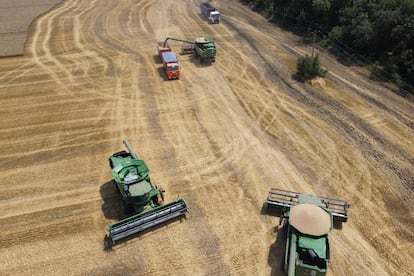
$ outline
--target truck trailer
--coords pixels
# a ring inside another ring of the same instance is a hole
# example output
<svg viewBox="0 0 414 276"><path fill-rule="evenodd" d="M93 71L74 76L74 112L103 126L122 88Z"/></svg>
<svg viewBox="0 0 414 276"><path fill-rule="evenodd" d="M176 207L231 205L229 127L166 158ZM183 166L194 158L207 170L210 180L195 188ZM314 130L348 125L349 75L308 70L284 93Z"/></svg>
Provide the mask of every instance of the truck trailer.
<svg viewBox="0 0 414 276"><path fill-rule="evenodd" d="M214 7L209 3L200 3L200 7L201 13L204 17L208 18L209 23L213 24L217 24L220 23L220 15L219 11L217 11L215 7Z"/></svg>
<svg viewBox="0 0 414 276"><path fill-rule="evenodd" d="M180 68L178 62L178 60L175 54L172 50L168 43L163 41L157 43L157 50L164 68L166 75L169 80L174 79L179 79L180 75Z"/></svg>

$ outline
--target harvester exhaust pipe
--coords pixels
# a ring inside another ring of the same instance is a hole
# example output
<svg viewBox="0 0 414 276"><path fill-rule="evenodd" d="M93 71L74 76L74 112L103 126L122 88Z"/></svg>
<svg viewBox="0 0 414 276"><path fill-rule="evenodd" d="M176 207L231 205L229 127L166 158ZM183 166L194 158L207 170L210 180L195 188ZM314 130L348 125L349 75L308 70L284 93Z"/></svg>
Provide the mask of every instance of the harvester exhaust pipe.
<svg viewBox="0 0 414 276"><path fill-rule="evenodd" d="M137 155L132 148L127 139L124 139L123 142L127 149L134 159L139 160L138 156Z"/></svg>

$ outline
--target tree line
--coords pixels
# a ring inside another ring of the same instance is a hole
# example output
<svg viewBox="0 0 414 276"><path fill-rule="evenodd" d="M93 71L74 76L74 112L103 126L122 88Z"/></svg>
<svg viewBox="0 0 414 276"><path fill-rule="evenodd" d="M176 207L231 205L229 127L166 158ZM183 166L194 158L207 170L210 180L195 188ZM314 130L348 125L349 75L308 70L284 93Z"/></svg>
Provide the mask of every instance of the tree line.
<svg viewBox="0 0 414 276"><path fill-rule="evenodd" d="M374 76L381 79L397 83L400 87L413 93L414 77L414 0L242 0L254 9L261 12L272 21L280 23L289 28L316 35L319 44L327 48L338 56L344 61L353 64L368 66Z"/></svg>

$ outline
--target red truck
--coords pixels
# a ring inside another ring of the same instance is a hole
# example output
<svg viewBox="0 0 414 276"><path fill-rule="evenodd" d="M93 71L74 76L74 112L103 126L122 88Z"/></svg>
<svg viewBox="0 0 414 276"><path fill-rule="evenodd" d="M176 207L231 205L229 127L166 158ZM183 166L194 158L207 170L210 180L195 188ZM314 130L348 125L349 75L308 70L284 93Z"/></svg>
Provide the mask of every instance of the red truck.
<svg viewBox="0 0 414 276"><path fill-rule="evenodd" d="M158 42L157 45L157 50L161 60L168 79L179 79L180 74L180 70L177 57L176 56L174 52L172 52L171 48L168 43L169 42Z"/></svg>

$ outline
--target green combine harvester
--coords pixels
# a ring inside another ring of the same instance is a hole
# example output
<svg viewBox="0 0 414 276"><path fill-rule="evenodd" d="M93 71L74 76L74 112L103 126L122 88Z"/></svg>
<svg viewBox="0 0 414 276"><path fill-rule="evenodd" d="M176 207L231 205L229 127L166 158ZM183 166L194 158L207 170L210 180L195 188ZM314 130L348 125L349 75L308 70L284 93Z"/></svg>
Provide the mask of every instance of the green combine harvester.
<svg viewBox="0 0 414 276"><path fill-rule="evenodd" d="M281 221L286 220L287 224L287 234L286 249L284 259L284 270L289 276L298 275L310 275L314 276L326 274L330 258L330 248L328 234L332 229L334 223L341 223L347 221L349 204L343 200L329 198L272 188L265 203L267 208L276 212L281 219Z"/></svg>
<svg viewBox="0 0 414 276"><path fill-rule="evenodd" d="M212 37L196 37L193 41L179 38L167 37L164 42L164 45L166 45L168 40L171 40L183 42L181 50L181 54L194 54L195 57L200 59L200 63L204 61L208 61L213 62L215 61L216 53L216 48L215 43Z"/></svg>
<svg viewBox="0 0 414 276"><path fill-rule="evenodd" d="M133 215L107 227L108 233L108 237L113 244L120 240L173 219L184 215L188 210L186 202L181 198L167 204L163 204L164 198L162 189L152 185L149 175L149 170L145 162L139 159L137 155L132 149L127 140L122 141L128 150L128 152L122 151L113 154L109 159L109 164L114 178L115 188L121 195L122 204L125 214L133 214Z"/></svg>

